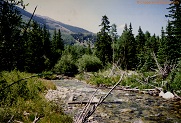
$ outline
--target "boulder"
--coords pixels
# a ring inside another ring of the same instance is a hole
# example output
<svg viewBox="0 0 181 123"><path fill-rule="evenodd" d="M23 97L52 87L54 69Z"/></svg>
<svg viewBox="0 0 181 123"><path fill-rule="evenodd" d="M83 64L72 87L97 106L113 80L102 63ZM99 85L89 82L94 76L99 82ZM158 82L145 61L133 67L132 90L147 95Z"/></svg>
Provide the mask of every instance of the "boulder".
<svg viewBox="0 0 181 123"><path fill-rule="evenodd" d="M174 95L170 92L169 91L165 93L162 91L159 93L159 96L165 99L170 99L174 98Z"/></svg>
<svg viewBox="0 0 181 123"><path fill-rule="evenodd" d="M165 99L170 99L174 98L174 95L170 92L166 92L163 97Z"/></svg>

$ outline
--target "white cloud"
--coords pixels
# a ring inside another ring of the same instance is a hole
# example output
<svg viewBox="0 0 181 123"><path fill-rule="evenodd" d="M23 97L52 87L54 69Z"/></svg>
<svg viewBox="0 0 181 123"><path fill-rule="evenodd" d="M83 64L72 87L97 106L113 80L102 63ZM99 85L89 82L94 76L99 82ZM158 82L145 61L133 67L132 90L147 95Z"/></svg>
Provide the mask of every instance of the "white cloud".
<svg viewBox="0 0 181 123"><path fill-rule="evenodd" d="M122 24L117 27L120 29L124 29L125 25L126 24Z"/></svg>

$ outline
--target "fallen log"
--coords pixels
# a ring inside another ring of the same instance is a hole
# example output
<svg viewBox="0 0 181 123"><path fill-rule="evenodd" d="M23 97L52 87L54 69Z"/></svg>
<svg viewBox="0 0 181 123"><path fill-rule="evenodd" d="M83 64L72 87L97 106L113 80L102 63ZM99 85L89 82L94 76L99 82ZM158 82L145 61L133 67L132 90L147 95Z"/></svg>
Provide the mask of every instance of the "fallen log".
<svg viewBox="0 0 181 123"><path fill-rule="evenodd" d="M142 89L138 89L127 87L122 87L124 86L120 87L117 87L113 90L117 90L130 91L156 91L158 89L144 89L140 90ZM111 87L99 87L99 89L111 89Z"/></svg>
<svg viewBox="0 0 181 123"><path fill-rule="evenodd" d="M74 104L87 104L88 103L93 104L97 104L99 102L91 102L91 103L87 101L82 101L84 102L79 101L75 101L73 102L68 102L69 105ZM121 104L123 102L119 101L116 101L112 102L101 102L104 104Z"/></svg>
<svg viewBox="0 0 181 123"><path fill-rule="evenodd" d="M156 91L156 89L142 89L144 90L136 89L123 89L121 90L128 91L138 92L141 91Z"/></svg>

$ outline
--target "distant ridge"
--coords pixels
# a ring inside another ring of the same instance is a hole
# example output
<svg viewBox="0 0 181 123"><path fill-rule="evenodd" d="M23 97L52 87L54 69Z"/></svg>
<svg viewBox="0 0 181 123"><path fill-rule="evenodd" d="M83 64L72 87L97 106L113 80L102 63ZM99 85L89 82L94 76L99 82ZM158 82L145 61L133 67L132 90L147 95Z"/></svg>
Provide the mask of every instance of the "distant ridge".
<svg viewBox="0 0 181 123"><path fill-rule="evenodd" d="M39 23L39 24L44 25L44 24L46 25L48 29L52 30L53 28L53 31L56 27L56 29L60 29L62 32L75 33L93 33L91 32L79 27L73 26L66 24L63 23L55 20L48 17L35 14L35 17L34 15L33 20ZM30 18L32 14L18 7L18 8L22 15L22 17L26 19L26 20Z"/></svg>
<svg viewBox="0 0 181 123"><path fill-rule="evenodd" d="M61 33L62 33L62 37L64 40L64 41L69 43L70 44L75 43L78 39L79 41L80 43L80 39L84 40L81 42L83 42L87 39L86 37L88 36L88 40L91 40L93 43L95 40L95 34L89 31L79 27L73 26L66 24L63 23L50 18L45 16L37 15L35 14L33 18L33 20L37 22L39 24L43 26L44 25L46 25L46 28L50 31L51 35L55 29L60 29ZM27 11L22 9L22 8L17 7L17 8L21 13L22 17L24 21L29 21L32 15L32 13L28 12ZM80 36L82 37L79 37Z"/></svg>

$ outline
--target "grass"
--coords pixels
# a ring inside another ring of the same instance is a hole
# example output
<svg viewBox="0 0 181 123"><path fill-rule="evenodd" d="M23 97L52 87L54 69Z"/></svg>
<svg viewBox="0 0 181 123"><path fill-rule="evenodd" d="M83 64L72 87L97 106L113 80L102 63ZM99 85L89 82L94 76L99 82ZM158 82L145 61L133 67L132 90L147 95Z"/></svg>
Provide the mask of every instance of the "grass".
<svg viewBox="0 0 181 123"><path fill-rule="evenodd" d="M63 123L64 121L67 123L72 123L73 121L71 117L65 114L64 113L60 105L49 102L45 99L44 94L48 89L56 89L56 87L52 82L36 77L31 78L20 81L12 86L8 86L11 84L18 81L19 80L27 77L32 76L32 74L21 72L15 70L10 72L4 71L0 73L0 90L2 90L0 94L0 122L7 122L11 119L13 120L10 122L17 121L28 123L32 123L34 121L35 117L40 117L39 121L37 122L42 123Z"/></svg>
<svg viewBox="0 0 181 123"><path fill-rule="evenodd" d="M96 73L84 73L83 75L83 73L76 75L76 78L80 80L83 80L90 84L98 86L112 86L118 82L120 78L120 75L126 72L128 74L132 73L131 74L131 75L125 77L122 82L121 82L119 86L127 86L125 87L129 86L131 88L148 89L154 88L148 84L152 84L155 85L152 82L143 84L138 81L139 80L143 80L144 75L145 76L151 75L154 73L145 73L141 74L133 71L115 71L116 74L111 76L109 76L110 72L110 70L103 70L105 71L100 71Z"/></svg>
<svg viewBox="0 0 181 123"><path fill-rule="evenodd" d="M50 90L56 90L56 85L51 81L44 79L40 79L40 80L42 83L45 88L46 86L46 90L52 89Z"/></svg>

